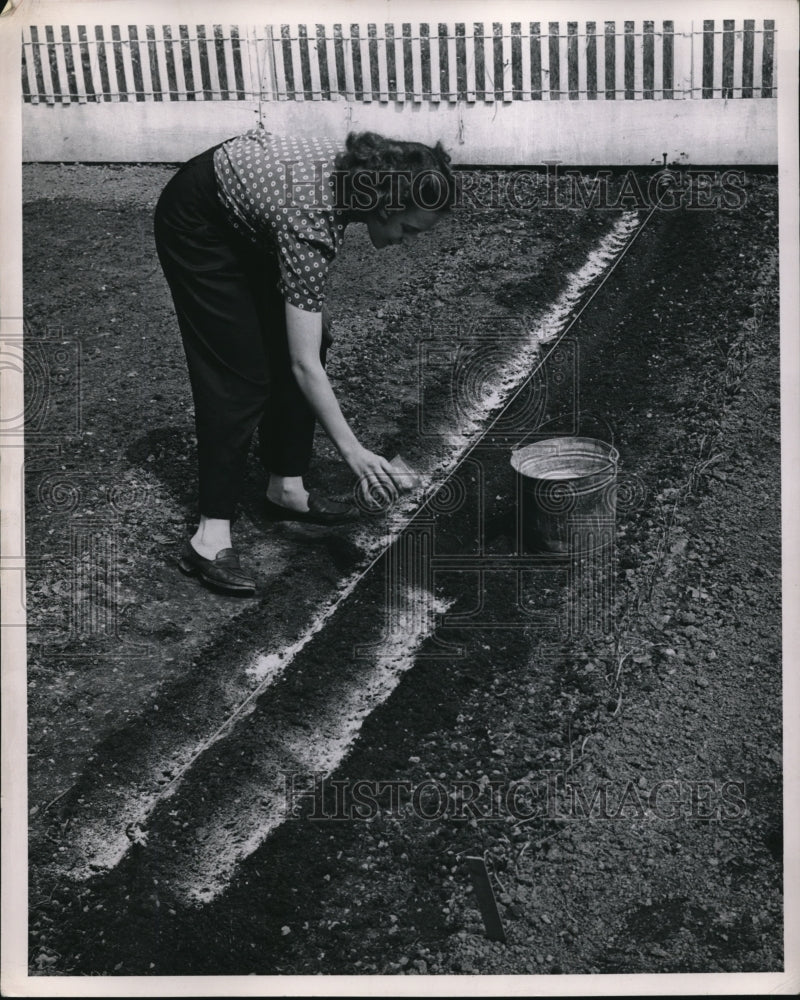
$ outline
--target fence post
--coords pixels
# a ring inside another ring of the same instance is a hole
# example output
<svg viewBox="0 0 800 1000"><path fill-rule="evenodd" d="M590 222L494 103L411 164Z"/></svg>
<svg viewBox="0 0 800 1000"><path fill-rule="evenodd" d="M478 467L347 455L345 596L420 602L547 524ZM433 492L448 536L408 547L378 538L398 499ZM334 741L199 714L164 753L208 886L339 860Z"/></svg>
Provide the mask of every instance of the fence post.
<svg viewBox="0 0 800 1000"><path fill-rule="evenodd" d="M38 84L36 75L35 54L35 44L32 39L31 30L30 26L23 26L23 34L22 47L25 69L27 76L27 90L30 95L31 103L38 104L40 98Z"/></svg>
<svg viewBox="0 0 800 1000"><path fill-rule="evenodd" d="M276 75L271 27L265 28L263 36L257 25L247 24L245 29L246 51L246 59L242 60L243 73L247 74L244 83L245 96L249 93L252 98L258 100L260 121L262 118L262 105L266 95L267 100L274 99L277 95Z"/></svg>
<svg viewBox="0 0 800 1000"><path fill-rule="evenodd" d="M279 87L275 55L273 25L267 25L265 31L264 58L261 64L260 99L277 100Z"/></svg>
<svg viewBox="0 0 800 1000"><path fill-rule="evenodd" d="M688 34L685 25L681 30L674 33L674 52L675 78L674 83L675 91L680 90L681 98L685 100L693 98L693 72L694 60L693 56L694 36L694 25L693 21L689 23Z"/></svg>

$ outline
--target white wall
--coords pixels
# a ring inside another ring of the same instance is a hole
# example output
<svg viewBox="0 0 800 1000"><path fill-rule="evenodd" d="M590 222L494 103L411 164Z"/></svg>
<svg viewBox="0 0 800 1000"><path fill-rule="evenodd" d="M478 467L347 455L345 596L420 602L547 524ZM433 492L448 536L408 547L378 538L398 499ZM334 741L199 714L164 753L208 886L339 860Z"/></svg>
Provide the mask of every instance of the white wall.
<svg viewBox="0 0 800 1000"><path fill-rule="evenodd" d="M493 105L366 105L341 102L322 103L264 102L260 108L265 127L277 132L344 137L350 129L370 129L429 143L440 139L458 164L537 164L549 159L577 165L645 165L662 162L664 152L668 163L769 165L777 162L777 101L728 101L637 102L633 109L630 102L531 102ZM25 161L180 162L215 143L256 125L260 117L257 102L210 102L163 104L141 102L125 104L26 105L23 110L23 157Z"/></svg>

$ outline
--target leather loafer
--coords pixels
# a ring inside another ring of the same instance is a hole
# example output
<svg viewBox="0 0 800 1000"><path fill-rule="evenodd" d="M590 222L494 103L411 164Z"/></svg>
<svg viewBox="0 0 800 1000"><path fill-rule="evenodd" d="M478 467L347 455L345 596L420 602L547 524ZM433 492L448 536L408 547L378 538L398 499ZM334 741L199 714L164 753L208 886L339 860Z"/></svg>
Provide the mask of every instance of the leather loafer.
<svg viewBox="0 0 800 1000"><path fill-rule="evenodd" d="M352 522L358 519L360 515L358 508L351 504L343 503L309 494L307 511L300 511L291 509L276 503L268 498L265 499L264 508L266 516L272 521L291 521L324 525L334 525Z"/></svg>
<svg viewBox="0 0 800 1000"><path fill-rule="evenodd" d="M255 593L255 579L247 574L241 567L238 556L232 547L219 551L214 559L208 559L198 554L189 540L185 544L178 560L179 569L187 575L196 576L204 583L213 588L229 594L241 596L249 596Z"/></svg>

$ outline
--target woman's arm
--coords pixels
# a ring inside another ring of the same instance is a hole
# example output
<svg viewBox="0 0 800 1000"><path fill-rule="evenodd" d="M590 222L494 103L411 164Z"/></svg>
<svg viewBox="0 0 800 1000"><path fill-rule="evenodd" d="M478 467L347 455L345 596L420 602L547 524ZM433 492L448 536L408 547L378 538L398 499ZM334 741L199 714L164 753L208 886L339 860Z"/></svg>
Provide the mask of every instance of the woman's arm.
<svg viewBox="0 0 800 1000"><path fill-rule="evenodd" d="M387 460L363 447L358 441L344 417L319 357L322 334L323 314L304 311L287 302L285 308L289 354L292 371L298 384L319 422L366 491L377 488L387 491L392 497L403 484L394 480L394 471Z"/></svg>

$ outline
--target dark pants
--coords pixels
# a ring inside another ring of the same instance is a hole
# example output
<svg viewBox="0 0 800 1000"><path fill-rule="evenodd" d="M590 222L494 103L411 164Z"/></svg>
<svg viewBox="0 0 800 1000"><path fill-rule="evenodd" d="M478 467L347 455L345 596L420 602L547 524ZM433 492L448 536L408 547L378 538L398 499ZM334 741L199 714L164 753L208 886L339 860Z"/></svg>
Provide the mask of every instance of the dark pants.
<svg viewBox="0 0 800 1000"><path fill-rule="evenodd" d="M158 256L171 291L184 346L194 401L198 448L200 513L208 517L232 519L240 495L253 433L258 427L259 455L266 472L284 476L302 476L307 472L312 450L315 418L290 369L284 303L277 287L278 265L275 256L252 245L234 230L218 197L211 149L185 163L163 190L155 212L155 237ZM320 356L325 365L327 343L323 343Z"/></svg>

